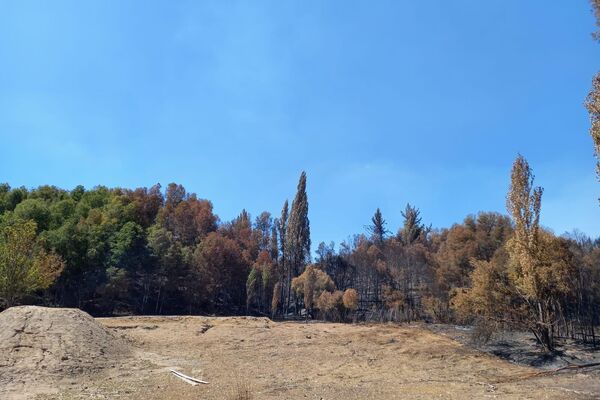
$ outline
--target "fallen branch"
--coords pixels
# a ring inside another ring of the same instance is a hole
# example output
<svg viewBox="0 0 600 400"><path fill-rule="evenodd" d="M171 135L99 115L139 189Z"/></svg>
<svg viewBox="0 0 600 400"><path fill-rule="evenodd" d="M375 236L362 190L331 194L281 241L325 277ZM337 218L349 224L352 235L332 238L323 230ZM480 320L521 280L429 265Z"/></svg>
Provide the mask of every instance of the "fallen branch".
<svg viewBox="0 0 600 400"><path fill-rule="evenodd" d="M596 363L580 364L572 364L555 369L547 371L543 371L536 374L540 376L553 375L551 374L557 373L561 371L566 370L580 369L593 367L598 366L600 366L600 362L594 362Z"/></svg>
<svg viewBox="0 0 600 400"><path fill-rule="evenodd" d="M192 385L195 386L199 384L208 384L208 382L188 376L184 374L173 369L170 369L171 374L172 373L179 378Z"/></svg>
<svg viewBox="0 0 600 400"><path fill-rule="evenodd" d="M562 371L571 370L575 370L600 366L600 362L594 362L596 363L580 364L572 364L558 368L550 370L530 373L514 377L509 378L504 380L498 381L498 383L504 383L519 380L523 380L540 377L553 375Z"/></svg>

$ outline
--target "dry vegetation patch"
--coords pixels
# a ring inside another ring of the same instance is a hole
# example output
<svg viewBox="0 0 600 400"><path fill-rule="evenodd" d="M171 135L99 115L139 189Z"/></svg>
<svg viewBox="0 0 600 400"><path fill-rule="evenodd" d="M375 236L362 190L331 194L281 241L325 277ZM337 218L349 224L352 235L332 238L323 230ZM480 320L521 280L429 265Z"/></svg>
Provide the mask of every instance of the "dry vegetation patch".
<svg viewBox="0 0 600 400"><path fill-rule="evenodd" d="M524 380L514 379L537 370L512 364L416 325L358 325L327 323L274 322L266 318L242 317L126 317L95 320L102 325L103 337L111 342L121 334L134 349L124 355L104 352L117 360L102 371L81 375L67 386L58 381L56 391L46 395L38 395L35 399L102 399L125 398L134 400L159 399L195 400L200 399L362 399L499 398L592 399L600 396L599 376L592 371L548 377L535 377ZM208 385L190 386L169 372L170 367L190 376L208 381Z"/></svg>

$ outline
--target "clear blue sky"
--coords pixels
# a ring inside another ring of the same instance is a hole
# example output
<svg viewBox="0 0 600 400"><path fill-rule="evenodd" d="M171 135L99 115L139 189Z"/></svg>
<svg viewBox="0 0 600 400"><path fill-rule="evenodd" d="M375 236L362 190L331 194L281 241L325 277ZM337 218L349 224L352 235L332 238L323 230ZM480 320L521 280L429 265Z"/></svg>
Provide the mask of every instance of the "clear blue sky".
<svg viewBox="0 0 600 400"><path fill-rule="evenodd" d="M589 37L595 25L588 1L507 0L363 1L72 1L1 1L0 5L0 179L14 186L52 184L69 189L78 184L135 187L175 181L212 202L222 220L232 219L244 206L254 215L265 209L278 214L285 199L293 197L300 170L307 170L313 243L342 239L360 231L378 206L394 231L401 222L400 212L408 201L422 209L423 221L437 227L448 226L479 210L503 211L509 171L518 151L530 161L539 184L545 187L541 222L559 234L576 227L593 236L600 235L600 185L595 180L591 138L587 134L589 122L583 103L594 73L600 69L600 46Z"/></svg>

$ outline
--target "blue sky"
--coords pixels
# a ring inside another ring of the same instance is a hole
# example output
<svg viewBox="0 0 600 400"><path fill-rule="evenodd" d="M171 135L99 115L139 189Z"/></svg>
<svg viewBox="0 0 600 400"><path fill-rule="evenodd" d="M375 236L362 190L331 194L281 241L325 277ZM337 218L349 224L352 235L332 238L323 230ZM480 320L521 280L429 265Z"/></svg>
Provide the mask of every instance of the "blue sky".
<svg viewBox="0 0 600 400"><path fill-rule="evenodd" d="M482 210L503 212L510 168L517 152L524 154L534 169L537 183L545 188L541 222L559 233L576 228L594 236L600 235L600 185L595 181L591 138L587 135L589 120L583 105L593 74L600 69L600 46L589 37L595 24L588 1L495 0L417 1L239 1L110 1L1 2L0 12L0 179L14 186L52 184L69 189L78 184L135 187L175 181L213 202L217 215L227 221L245 207L254 215L265 209L278 214L285 199L293 197L300 170L307 170L313 243L341 239L361 231L378 206L394 232L401 223L400 212L408 201L421 209L424 222L443 227L462 220L465 215Z"/></svg>

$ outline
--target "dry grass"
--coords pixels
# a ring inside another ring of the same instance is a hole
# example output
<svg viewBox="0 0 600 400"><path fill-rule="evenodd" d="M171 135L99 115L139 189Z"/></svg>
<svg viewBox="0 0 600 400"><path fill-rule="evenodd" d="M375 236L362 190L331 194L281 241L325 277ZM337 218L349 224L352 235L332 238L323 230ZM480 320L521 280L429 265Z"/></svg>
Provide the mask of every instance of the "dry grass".
<svg viewBox="0 0 600 400"><path fill-rule="evenodd" d="M250 384L245 378L238 377L235 381L235 383L227 397L227 400L253 400L254 398L252 389Z"/></svg>
<svg viewBox="0 0 600 400"><path fill-rule="evenodd" d="M469 398L528 399L591 399L600 397L600 378L590 372L534 378L521 382L501 382L507 378L535 371L474 350L450 339L417 326L336 324L332 323L276 323L265 318L147 317L100 319L101 323L127 338L140 350L135 366L125 368L117 365L111 374L85 377L68 386L61 386L60 396L53 395L45 398L86 399L127 398L133 400L160 399L173 400L272 399L319 399L336 400L359 399L425 399L438 398L463 400ZM190 386L168 374L168 367L175 367L191 376L202 375L209 385ZM212 326L208 331L201 328L208 325ZM159 326L154 329L144 329L148 326Z"/></svg>

